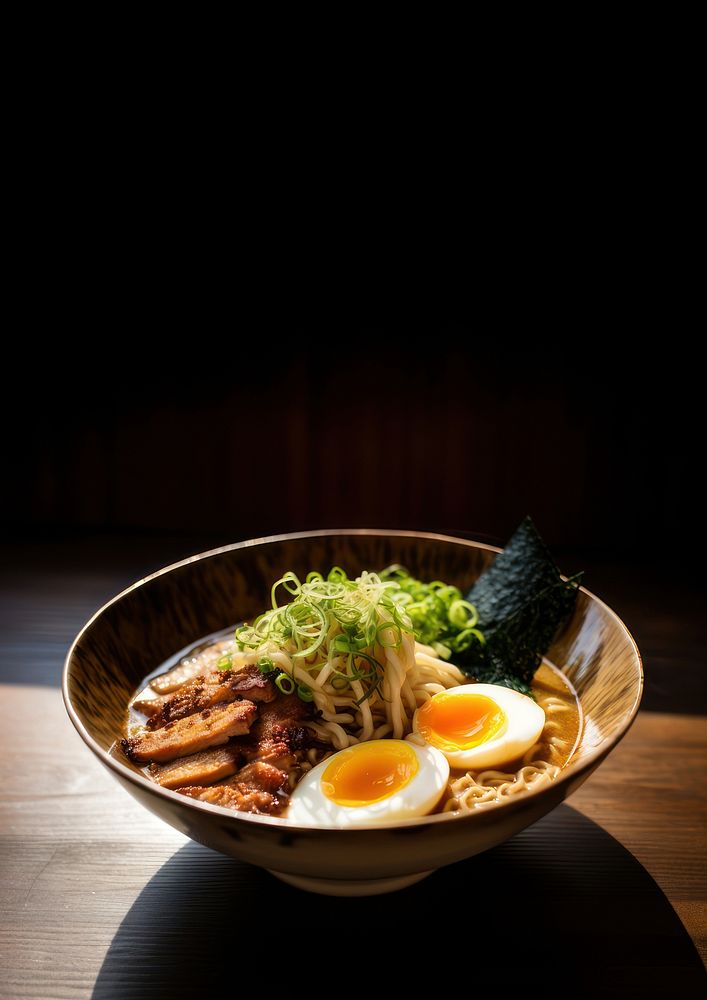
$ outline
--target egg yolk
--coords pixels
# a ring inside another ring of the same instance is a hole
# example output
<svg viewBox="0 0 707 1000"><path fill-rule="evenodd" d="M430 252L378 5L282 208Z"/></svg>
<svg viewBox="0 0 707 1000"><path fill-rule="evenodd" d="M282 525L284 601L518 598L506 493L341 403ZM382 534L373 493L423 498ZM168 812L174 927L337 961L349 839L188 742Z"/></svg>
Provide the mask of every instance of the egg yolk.
<svg viewBox="0 0 707 1000"><path fill-rule="evenodd" d="M345 806L362 806L374 803L391 796L406 786L419 770L418 757L410 745L404 742L395 740L376 740L358 745L340 753L324 771L321 781L321 787L324 794L335 803Z"/></svg>
<svg viewBox="0 0 707 1000"><path fill-rule="evenodd" d="M497 703L485 695L470 693L455 695L443 692L436 695L419 709L417 717L417 728L426 741L441 750L468 750L491 740L506 726L506 715Z"/></svg>

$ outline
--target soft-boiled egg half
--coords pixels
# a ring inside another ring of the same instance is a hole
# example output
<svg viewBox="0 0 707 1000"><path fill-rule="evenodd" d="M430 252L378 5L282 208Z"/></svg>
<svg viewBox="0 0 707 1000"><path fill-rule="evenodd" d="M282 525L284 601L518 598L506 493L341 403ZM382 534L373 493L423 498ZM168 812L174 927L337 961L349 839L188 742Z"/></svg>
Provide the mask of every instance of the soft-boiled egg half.
<svg viewBox="0 0 707 1000"><path fill-rule="evenodd" d="M537 742L545 723L545 712L530 697L498 685L477 683L459 686L436 694L416 711L413 722L413 730L429 744L442 752L452 767L467 770L476 770L500 766L518 758Z"/></svg>
<svg viewBox="0 0 707 1000"><path fill-rule="evenodd" d="M380 739L354 745L338 752L305 774L291 795L287 818L296 823L345 827L364 826L425 815L433 810L445 791L449 775L449 765L443 753L431 746L418 746L406 741L390 739Z"/></svg>

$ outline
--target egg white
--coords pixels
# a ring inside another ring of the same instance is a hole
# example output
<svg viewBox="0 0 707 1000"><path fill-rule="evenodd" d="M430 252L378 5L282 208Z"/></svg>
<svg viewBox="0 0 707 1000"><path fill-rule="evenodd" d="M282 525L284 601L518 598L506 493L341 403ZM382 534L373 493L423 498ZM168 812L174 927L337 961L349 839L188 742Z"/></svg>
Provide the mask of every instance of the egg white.
<svg viewBox="0 0 707 1000"><path fill-rule="evenodd" d="M288 820L303 825L346 827L366 826L425 815L433 810L445 791L449 776L449 765L443 753L429 745L420 746L405 742L414 751L418 760L419 770L403 788L382 800L362 806L347 806L336 803L322 791L321 784L324 772L337 757L348 751L340 751L306 773L292 793L287 814Z"/></svg>
<svg viewBox="0 0 707 1000"><path fill-rule="evenodd" d="M536 702L527 696L503 686L479 683L458 686L443 693L444 697L472 694L484 695L496 703L506 715L505 726L497 736L473 748L454 750L440 749L452 768L467 770L477 770L497 767L518 758L537 742L545 723L545 713ZM420 740L425 740L418 728L418 708L413 719L413 730Z"/></svg>

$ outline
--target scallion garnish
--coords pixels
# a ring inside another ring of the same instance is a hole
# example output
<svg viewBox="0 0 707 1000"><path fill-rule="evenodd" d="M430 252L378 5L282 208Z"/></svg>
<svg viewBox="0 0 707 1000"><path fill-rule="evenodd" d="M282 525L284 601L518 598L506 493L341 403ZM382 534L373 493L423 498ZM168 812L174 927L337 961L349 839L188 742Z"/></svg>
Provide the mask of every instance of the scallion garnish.
<svg viewBox="0 0 707 1000"><path fill-rule="evenodd" d="M275 684L285 694L296 693L305 701L316 700L316 686L302 681L303 672L313 678L325 663L329 665L329 683L336 692L348 692L355 704L361 705L379 691L389 650L400 649L405 639L412 634L423 643L434 643L438 653L448 659L455 649L454 640L461 633L465 644L484 641L476 628L477 618L474 607L463 599L458 589L441 581L423 585L400 566L394 566L380 574L366 571L352 581L341 567L334 566L326 576L316 571L308 573L303 583L292 570L287 572L273 585L271 592L272 607L253 621L238 628L234 637L241 652L263 653L257 662L262 673L276 672ZM275 666L277 649L289 656L292 667Z"/></svg>
<svg viewBox="0 0 707 1000"><path fill-rule="evenodd" d="M311 688L305 685L299 684L297 687L297 693L300 699L305 702L311 702L314 700L314 696L313 692Z"/></svg>
<svg viewBox="0 0 707 1000"><path fill-rule="evenodd" d="M476 608L462 597L461 590L440 580L424 583L410 575L404 567L394 565L389 567L380 574L382 580L394 580L399 586L392 597L405 611L411 620L417 640L432 646L439 657L448 660L462 650L466 651L475 644L482 645L485 638L476 627L478 620Z"/></svg>
<svg viewBox="0 0 707 1000"><path fill-rule="evenodd" d="M278 688L283 694L290 695L294 693L295 689L295 683L292 678L282 671L275 679L275 683Z"/></svg>

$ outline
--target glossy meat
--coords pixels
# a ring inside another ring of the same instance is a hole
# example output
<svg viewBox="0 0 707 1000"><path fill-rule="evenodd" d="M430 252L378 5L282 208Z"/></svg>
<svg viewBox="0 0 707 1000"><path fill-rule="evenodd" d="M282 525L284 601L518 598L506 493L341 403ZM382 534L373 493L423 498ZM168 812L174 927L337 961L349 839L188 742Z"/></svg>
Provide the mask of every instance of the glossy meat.
<svg viewBox="0 0 707 1000"><path fill-rule="evenodd" d="M148 684L134 699L132 703L133 709L149 717L154 715L161 710L165 702L165 697L158 695Z"/></svg>
<svg viewBox="0 0 707 1000"><path fill-rule="evenodd" d="M189 755L226 742L232 737L247 734L257 711L256 706L248 700L239 700L228 704L220 704L166 725L165 727L123 740L121 744L126 755L136 762L164 762Z"/></svg>
<svg viewBox="0 0 707 1000"><path fill-rule="evenodd" d="M231 639L217 641L200 652L184 660L167 672L153 679L150 686L157 694L163 695L171 693L198 675L207 673L216 667L218 661L222 655L231 651L234 643Z"/></svg>
<svg viewBox="0 0 707 1000"><path fill-rule="evenodd" d="M159 729L172 722L221 703L226 703L245 697L252 701L272 701L276 695L275 685L254 666L249 666L242 670L217 671L194 678L173 694L165 698L157 711L151 714L146 726L151 729Z"/></svg>
<svg viewBox="0 0 707 1000"><path fill-rule="evenodd" d="M249 760L266 762L284 770L289 769L296 761L296 751L307 745L308 734L302 722L312 717L312 706L295 695L286 695L279 693L271 703L260 706L258 718L251 730L248 740L243 741L244 753Z"/></svg>
<svg viewBox="0 0 707 1000"><path fill-rule="evenodd" d="M194 786L179 788L179 792L195 799L235 810L266 815L279 815L287 804L286 790L288 785L288 777L286 773L269 764L261 762L255 762L245 766L232 778L225 782L207 787Z"/></svg>
<svg viewBox="0 0 707 1000"><path fill-rule="evenodd" d="M204 785L219 781L232 775L237 771L242 760L242 754L238 749L227 746L211 749L180 758L162 765L154 763L150 765L149 771L152 778L164 787L173 789L186 785Z"/></svg>

